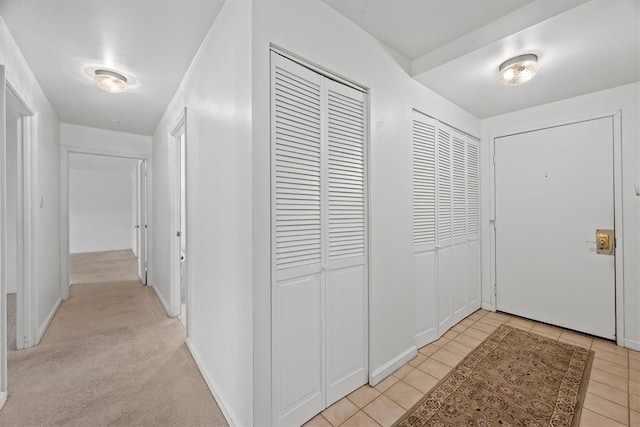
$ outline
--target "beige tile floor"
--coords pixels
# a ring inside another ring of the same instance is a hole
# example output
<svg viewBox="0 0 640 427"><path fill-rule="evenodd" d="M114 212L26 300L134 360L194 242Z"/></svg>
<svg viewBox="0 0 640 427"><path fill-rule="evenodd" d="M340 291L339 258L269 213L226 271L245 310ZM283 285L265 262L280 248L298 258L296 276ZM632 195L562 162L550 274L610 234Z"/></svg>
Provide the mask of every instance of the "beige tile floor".
<svg viewBox="0 0 640 427"><path fill-rule="evenodd" d="M593 350L595 355L580 423L581 427L640 426L640 352L619 347L610 342L506 314L478 310L456 325L438 340L420 349L417 356L375 387L365 385L331 406L304 425L309 427L364 426L390 426L411 407L460 361L502 323Z"/></svg>

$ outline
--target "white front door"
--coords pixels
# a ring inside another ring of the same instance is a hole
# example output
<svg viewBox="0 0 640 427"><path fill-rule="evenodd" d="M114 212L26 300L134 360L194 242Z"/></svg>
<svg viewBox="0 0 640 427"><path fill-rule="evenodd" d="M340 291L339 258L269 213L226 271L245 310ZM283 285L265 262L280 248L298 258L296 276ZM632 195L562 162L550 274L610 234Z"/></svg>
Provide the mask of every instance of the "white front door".
<svg viewBox="0 0 640 427"><path fill-rule="evenodd" d="M496 253L497 310L610 339L615 338L615 257L596 253L596 229L614 229L614 192L613 119L608 117L503 137L495 138Z"/></svg>

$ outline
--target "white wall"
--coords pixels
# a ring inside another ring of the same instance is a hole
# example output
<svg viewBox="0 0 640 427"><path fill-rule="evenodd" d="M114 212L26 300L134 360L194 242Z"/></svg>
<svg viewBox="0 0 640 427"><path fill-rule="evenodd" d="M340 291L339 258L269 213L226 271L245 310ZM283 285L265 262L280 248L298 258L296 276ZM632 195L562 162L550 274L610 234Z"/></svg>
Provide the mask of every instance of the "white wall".
<svg viewBox="0 0 640 427"><path fill-rule="evenodd" d="M60 284L60 269L59 256L60 252L59 167L59 149L60 123L57 116L7 28L4 20L0 20L0 63L6 67L7 81L15 88L34 113L32 134L34 137L32 151L35 181L33 185L34 221L35 225L34 242L34 298L37 303L35 318L35 327L38 340L42 335L61 299Z"/></svg>
<svg viewBox="0 0 640 427"><path fill-rule="evenodd" d="M151 136L141 135L122 132L114 130L107 130L65 123L60 123L60 144L72 151L74 147L81 148L88 150L94 149L100 152L105 151L122 154L130 154L139 158L151 158L152 146Z"/></svg>
<svg viewBox="0 0 640 427"><path fill-rule="evenodd" d="M175 186L170 174L175 165L170 162L172 150L176 149L177 140L170 136L183 109L187 106L187 241L189 290L188 303L188 344L223 411L238 426L252 425L252 357L251 260L251 112L250 1L226 1L153 135L154 186L153 191L153 266L150 280L166 305L172 306L171 273L171 242L176 232L171 206L171 189Z"/></svg>
<svg viewBox="0 0 640 427"><path fill-rule="evenodd" d="M131 172L121 172L72 169L69 172L69 195L70 253L81 253L128 249L133 249L131 235L134 229L132 197L133 191Z"/></svg>
<svg viewBox="0 0 640 427"><path fill-rule="evenodd" d="M635 195L635 183L640 181L640 82L586 95L486 119L481 122L482 130L481 157L482 225L483 306L488 308L492 305L490 267L491 255L490 240L491 232L489 222L491 213L490 196L490 141L493 136L536 126L542 126L620 110L622 118L622 193L624 236L623 234L624 264L624 320L625 345L640 351L640 262L640 197Z"/></svg>
<svg viewBox="0 0 640 427"><path fill-rule="evenodd" d="M252 153L253 243L254 361L254 387L255 425L270 425L270 248L270 83L269 48L272 43L370 89L370 255L369 371L386 375L392 365L415 350L415 286L412 232L411 130L412 108L416 108L469 133L479 136L480 124L478 119L414 81L382 44L322 2L255 1L252 10L252 60L253 132Z"/></svg>

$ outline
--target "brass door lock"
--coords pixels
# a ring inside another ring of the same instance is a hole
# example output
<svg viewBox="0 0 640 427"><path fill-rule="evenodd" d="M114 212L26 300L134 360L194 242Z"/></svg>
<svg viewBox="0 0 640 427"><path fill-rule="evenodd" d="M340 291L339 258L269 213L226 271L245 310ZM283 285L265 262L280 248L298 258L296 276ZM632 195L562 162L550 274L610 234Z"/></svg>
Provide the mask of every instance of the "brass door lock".
<svg viewBox="0 0 640 427"><path fill-rule="evenodd" d="M615 250L615 243L614 230L604 229L597 229L596 232L596 249L598 254L613 255Z"/></svg>

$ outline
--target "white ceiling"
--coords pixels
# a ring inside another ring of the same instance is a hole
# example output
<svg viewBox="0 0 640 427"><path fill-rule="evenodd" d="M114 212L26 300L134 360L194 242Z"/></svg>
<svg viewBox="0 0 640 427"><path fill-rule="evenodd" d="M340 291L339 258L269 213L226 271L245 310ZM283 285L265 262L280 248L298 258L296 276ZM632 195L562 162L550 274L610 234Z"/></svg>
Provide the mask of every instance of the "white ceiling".
<svg viewBox="0 0 640 427"><path fill-rule="evenodd" d="M190 63L223 4L223 0L135 0L131 1L111 0L30 0L3 0L0 4L0 13L62 122L147 135L151 135ZM105 67L118 70L134 82L124 94L109 94L97 88L86 68ZM110 124L107 119L120 120L119 124Z"/></svg>
<svg viewBox="0 0 640 427"><path fill-rule="evenodd" d="M123 173L131 173L137 165L140 160L117 157L87 154L73 153L69 153L69 169L80 170L86 170Z"/></svg>
<svg viewBox="0 0 640 427"><path fill-rule="evenodd" d="M400 53L408 59L413 60L501 17L529 3L534 0L426 0L421 1L411 0L349 0L324 0L328 5L377 38Z"/></svg>
<svg viewBox="0 0 640 427"><path fill-rule="evenodd" d="M414 74L414 78L436 92L479 117L484 118L639 81L640 77L640 29L639 20L640 2L635 1L592 1L496 41L421 73ZM528 83L514 87L507 87L499 83L497 76L497 68L505 59L524 53L536 53L539 57L539 71L537 76Z"/></svg>
<svg viewBox="0 0 640 427"><path fill-rule="evenodd" d="M386 0L323 0L331 7L404 56L403 67L416 80L477 116L483 118L640 80L640 0ZM219 11L224 0L58 0L1 0L0 12L62 122L148 135L152 133L182 77ZM497 66L509 57L530 52L540 55L540 74L528 84L516 87L501 87L496 78ZM94 85L89 68L104 67L118 69L134 82L127 93L115 95L103 92ZM120 124L110 124L106 119L118 119Z"/></svg>

